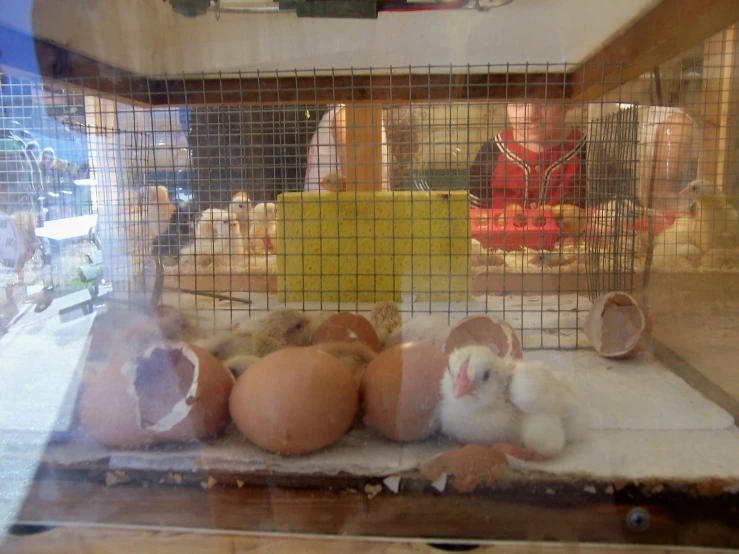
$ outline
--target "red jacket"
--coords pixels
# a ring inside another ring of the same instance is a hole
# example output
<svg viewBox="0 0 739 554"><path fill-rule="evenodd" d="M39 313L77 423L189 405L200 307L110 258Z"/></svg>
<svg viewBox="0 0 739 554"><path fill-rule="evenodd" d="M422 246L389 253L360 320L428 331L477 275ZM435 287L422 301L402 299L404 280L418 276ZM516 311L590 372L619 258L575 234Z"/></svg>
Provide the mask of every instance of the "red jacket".
<svg viewBox="0 0 739 554"><path fill-rule="evenodd" d="M586 186L585 141L581 132L575 128L562 143L540 152L531 152L520 143L513 140L513 130L507 129L483 145L469 170L469 192L480 199L482 208L501 208L513 203L532 208L545 204L554 205L569 203L584 207Z"/></svg>

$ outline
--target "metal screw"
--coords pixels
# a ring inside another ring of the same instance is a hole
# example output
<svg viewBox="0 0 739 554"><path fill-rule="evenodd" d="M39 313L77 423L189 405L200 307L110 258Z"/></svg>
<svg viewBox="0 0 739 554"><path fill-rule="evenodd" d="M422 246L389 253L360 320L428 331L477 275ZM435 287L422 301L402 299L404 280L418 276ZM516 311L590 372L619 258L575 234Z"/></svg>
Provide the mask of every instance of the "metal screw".
<svg viewBox="0 0 739 554"><path fill-rule="evenodd" d="M639 532L644 532L650 527L651 519L649 512L645 509L636 507L630 510L626 517L626 523L629 529Z"/></svg>

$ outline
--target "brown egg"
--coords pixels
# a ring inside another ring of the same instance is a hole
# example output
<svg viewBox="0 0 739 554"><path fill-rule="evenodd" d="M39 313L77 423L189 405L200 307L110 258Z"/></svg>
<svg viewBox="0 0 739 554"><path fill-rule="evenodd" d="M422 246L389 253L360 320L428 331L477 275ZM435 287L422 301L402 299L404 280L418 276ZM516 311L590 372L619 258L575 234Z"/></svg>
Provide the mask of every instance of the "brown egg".
<svg viewBox="0 0 739 554"><path fill-rule="evenodd" d="M150 348L144 354L124 363L114 363L93 378L80 397L79 414L82 427L101 443L114 447L130 447L163 442L194 440L216 434L229 423L228 400L234 381L232 374L212 355L196 346L180 342L167 342Z"/></svg>
<svg viewBox="0 0 739 554"><path fill-rule="evenodd" d="M387 438L403 441L412 441L427 438L438 430L438 422L433 414L440 399L441 380L448 364L448 356L433 346L421 343L404 343L393 347L381 353L369 365L363 374L360 386L360 394L364 415L363 419L364 423Z"/></svg>
<svg viewBox="0 0 739 554"><path fill-rule="evenodd" d="M601 355L608 358L625 358L631 356L639 350L643 340L649 336L651 329L651 322L641 303L632 295L622 292L610 292L599 297L594 301L584 325L584 332L594 349Z"/></svg>
<svg viewBox="0 0 739 554"><path fill-rule="evenodd" d="M503 320L486 315L477 315L468 317L462 320L453 327L445 343L444 350L448 356L454 350L473 344L484 344L489 346L501 357L509 356L518 359L522 359L522 346L520 340L512 326Z"/></svg>
<svg viewBox="0 0 739 554"><path fill-rule="evenodd" d="M312 338L312 343L315 344L338 341L343 342L359 341L364 343L375 351L379 351L381 347L379 339L374 328L367 318L361 315L350 312L342 312L328 317L315 331Z"/></svg>
<svg viewBox="0 0 739 554"><path fill-rule="evenodd" d="M336 358L315 348L305 347L292 347L276 351L255 362L237 381L230 398L230 411L235 424L248 439L265 450L279 454L296 455L317 451L337 441L350 427L358 409L358 392L356 382L347 368Z"/></svg>

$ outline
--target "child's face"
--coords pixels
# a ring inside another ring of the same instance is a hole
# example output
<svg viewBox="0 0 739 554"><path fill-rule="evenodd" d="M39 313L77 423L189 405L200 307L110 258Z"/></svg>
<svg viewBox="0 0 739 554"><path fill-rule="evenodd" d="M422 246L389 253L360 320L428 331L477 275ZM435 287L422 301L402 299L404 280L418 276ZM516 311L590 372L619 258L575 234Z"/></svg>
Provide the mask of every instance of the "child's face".
<svg viewBox="0 0 739 554"><path fill-rule="evenodd" d="M569 109L561 103L529 102L531 103L513 103L507 105L507 113L510 127L513 129L516 141L536 143L555 143L563 140L569 130L564 122Z"/></svg>

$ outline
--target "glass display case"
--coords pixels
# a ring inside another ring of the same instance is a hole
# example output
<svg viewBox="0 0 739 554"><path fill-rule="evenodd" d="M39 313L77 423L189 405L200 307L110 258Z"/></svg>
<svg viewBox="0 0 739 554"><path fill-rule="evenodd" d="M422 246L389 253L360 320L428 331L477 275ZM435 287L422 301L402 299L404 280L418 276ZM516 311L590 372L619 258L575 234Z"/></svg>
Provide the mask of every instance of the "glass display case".
<svg viewBox="0 0 739 554"><path fill-rule="evenodd" d="M8 43L34 45L35 72L12 55L2 69L0 160L0 276L2 287L0 462L6 547L23 551L52 528L125 527L157 542L167 530L285 536L300 551L299 536L423 542L447 550L507 542L739 547L739 393L735 369L738 254L739 37L734 4L700 8L711 25L662 52L654 45L674 31L665 20L689 24L665 2L655 5L604 47L565 61L459 63L460 49L450 51L448 65L324 65L276 51L269 61L220 72L222 59L150 63L131 54L126 70L109 61L125 59L117 42L146 14L162 19L164 37L207 34L218 45L232 37L241 16L275 30L300 20L300 29L367 13L325 13L308 1L296 6L224 1L136 4L107 41L66 49L54 42L46 2L31 7L33 37L3 23ZM443 30L461 15L543 18L513 2L376 2L378 29L408 12L458 11L435 20ZM101 26L112 5L89 7ZM664 22L650 43L643 28Z"/></svg>

